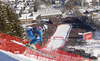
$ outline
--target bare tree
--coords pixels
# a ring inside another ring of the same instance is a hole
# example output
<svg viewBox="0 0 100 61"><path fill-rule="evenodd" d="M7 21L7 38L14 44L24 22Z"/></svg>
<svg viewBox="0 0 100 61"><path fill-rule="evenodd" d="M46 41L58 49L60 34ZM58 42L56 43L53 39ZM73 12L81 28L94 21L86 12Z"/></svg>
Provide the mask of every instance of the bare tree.
<svg viewBox="0 0 100 61"><path fill-rule="evenodd" d="M50 0L45 0L46 6L50 6L52 3L52 1Z"/></svg>
<svg viewBox="0 0 100 61"><path fill-rule="evenodd" d="M82 1L84 0L80 1L82 0L69 0L65 5L66 9L70 10L76 6L81 6L83 2Z"/></svg>
<svg viewBox="0 0 100 61"><path fill-rule="evenodd" d="M41 3L40 1L35 1L34 4L34 12L38 12L36 11L38 10Z"/></svg>
<svg viewBox="0 0 100 61"><path fill-rule="evenodd" d="M81 2L80 0L69 0L65 5L66 11L76 13L74 12L78 10L78 6L80 6Z"/></svg>
<svg viewBox="0 0 100 61"><path fill-rule="evenodd" d="M74 6L75 0L69 0L65 5L65 6L67 10L71 10Z"/></svg>
<svg viewBox="0 0 100 61"><path fill-rule="evenodd" d="M96 0L92 0L92 5L95 6L96 4Z"/></svg>

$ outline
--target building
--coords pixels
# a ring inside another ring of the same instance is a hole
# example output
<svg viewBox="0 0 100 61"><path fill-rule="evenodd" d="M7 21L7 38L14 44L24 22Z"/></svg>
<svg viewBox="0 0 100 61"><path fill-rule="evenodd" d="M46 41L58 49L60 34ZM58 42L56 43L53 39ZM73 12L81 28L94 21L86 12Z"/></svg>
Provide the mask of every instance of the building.
<svg viewBox="0 0 100 61"><path fill-rule="evenodd" d="M41 11L34 12L23 14L21 14L20 18L19 18L22 23L31 23L37 20L37 19L41 19L39 20L44 19L49 19L51 17L61 16L62 14L63 13L59 10L51 9L52 10L48 9L50 10L47 10L43 11L45 10Z"/></svg>
<svg viewBox="0 0 100 61"><path fill-rule="evenodd" d="M84 5L84 3L87 4L92 5L90 4L95 5L96 5L98 1L99 3L100 0L81 0L81 4Z"/></svg>
<svg viewBox="0 0 100 61"><path fill-rule="evenodd" d="M37 14L40 14L42 20L43 19L49 19L47 18L52 17L61 16L62 14L61 10L49 9L45 10L44 12L44 10L42 11L38 11ZM33 15L35 13L34 11Z"/></svg>
<svg viewBox="0 0 100 61"><path fill-rule="evenodd" d="M29 16L32 14L28 13L25 13L27 14L21 14L20 18L19 16L19 19L23 25L24 24L32 23L33 19Z"/></svg>

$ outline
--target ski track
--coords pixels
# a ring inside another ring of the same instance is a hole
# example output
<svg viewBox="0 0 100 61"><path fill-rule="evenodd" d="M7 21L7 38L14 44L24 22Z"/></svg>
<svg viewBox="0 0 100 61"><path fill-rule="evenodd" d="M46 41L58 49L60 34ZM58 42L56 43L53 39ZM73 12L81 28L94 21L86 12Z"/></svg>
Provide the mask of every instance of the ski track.
<svg viewBox="0 0 100 61"><path fill-rule="evenodd" d="M71 31L72 26L67 24L63 24L58 26L56 31L52 37L49 39L51 40L48 45L47 48L53 48L51 49L53 50L58 49L58 48L63 46L65 41L69 35L70 29ZM53 39L55 38L53 37L59 37L57 38ZM64 39L64 40L63 41L63 39ZM45 47L45 49L46 49L46 48ZM48 50L49 49L47 49L47 50Z"/></svg>

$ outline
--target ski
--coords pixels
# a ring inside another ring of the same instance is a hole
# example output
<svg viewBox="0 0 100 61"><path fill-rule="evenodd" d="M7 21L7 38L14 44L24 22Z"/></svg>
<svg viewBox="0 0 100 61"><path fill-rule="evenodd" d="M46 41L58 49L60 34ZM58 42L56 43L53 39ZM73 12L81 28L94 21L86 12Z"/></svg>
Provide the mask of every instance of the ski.
<svg viewBox="0 0 100 61"><path fill-rule="evenodd" d="M22 43L18 42L14 40L11 40L11 41L23 46L27 47L31 49L40 53L44 55L52 58L57 58L53 56L43 52L39 50L33 49L30 47L29 47Z"/></svg>

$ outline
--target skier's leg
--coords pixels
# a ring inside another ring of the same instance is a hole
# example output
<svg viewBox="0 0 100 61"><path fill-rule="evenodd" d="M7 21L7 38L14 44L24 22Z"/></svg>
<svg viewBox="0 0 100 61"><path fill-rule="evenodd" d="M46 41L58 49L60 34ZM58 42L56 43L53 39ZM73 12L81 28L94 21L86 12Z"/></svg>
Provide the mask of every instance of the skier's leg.
<svg viewBox="0 0 100 61"><path fill-rule="evenodd" d="M39 39L35 39L31 45L30 46L31 48L36 49L37 49L35 45L40 41Z"/></svg>
<svg viewBox="0 0 100 61"><path fill-rule="evenodd" d="M31 44L30 47L34 49L37 49L35 45L33 44Z"/></svg>
<svg viewBox="0 0 100 61"><path fill-rule="evenodd" d="M30 44L34 43L36 39L34 39L30 41Z"/></svg>
<svg viewBox="0 0 100 61"><path fill-rule="evenodd" d="M41 30L39 31L40 35L40 38L41 43L42 45L43 41L42 37L43 31Z"/></svg>
<svg viewBox="0 0 100 61"><path fill-rule="evenodd" d="M37 49L35 45L39 42L39 39L34 39L34 40L31 45L30 47L34 49Z"/></svg>
<svg viewBox="0 0 100 61"><path fill-rule="evenodd" d="M34 35L33 38L34 36L33 41L32 39L28 45L29 47L33 42L34 44L34 42L37 38L38 37Z"/></svg>
<svg viewBox="0 0 100 61"><path fill-rule="evenodd" d="M36 35L35 39L34 39L30 42L31 46L30 47L34 49L37 49L35 45L39 42L39 39L37 39L38 37Z"/></svg>
<svg viewBox="0 0 100 61"><path fill-rule="evenodd" d="M35 46L40 40L40 39L36 39L33 43Z"/></svg>

